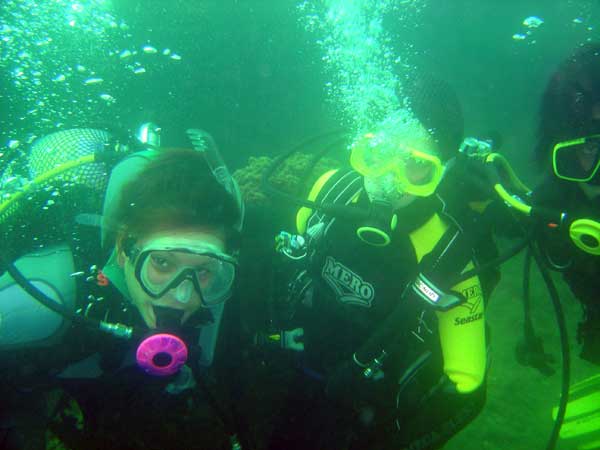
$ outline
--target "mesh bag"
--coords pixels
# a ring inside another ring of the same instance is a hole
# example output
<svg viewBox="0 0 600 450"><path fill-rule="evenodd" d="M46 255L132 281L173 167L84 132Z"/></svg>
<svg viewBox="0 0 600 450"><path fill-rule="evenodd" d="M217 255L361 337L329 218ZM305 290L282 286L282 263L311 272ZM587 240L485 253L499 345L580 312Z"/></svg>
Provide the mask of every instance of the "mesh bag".
<svg viewBox="0 0 600 450"><path fill-rule="evenodd" d="M71 129L56 132L41 138L33 143L29 158L29 166L31 179L43 174L56 167L67 162L104 150L112 138L111 134L103 130L91 129ZM103 192L106 187L108 176L107 169L103 163L89 163L63 173L62 178L78 184L83 184L96 191Z"/></svg>

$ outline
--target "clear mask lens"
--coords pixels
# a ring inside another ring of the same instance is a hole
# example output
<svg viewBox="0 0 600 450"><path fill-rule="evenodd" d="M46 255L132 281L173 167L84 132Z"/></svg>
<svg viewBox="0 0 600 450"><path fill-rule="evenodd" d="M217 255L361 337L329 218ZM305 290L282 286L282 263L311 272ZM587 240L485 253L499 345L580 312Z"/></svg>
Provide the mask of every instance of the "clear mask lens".
<svg viewBox="0 0 600 450"><path fill-rule="evenodd" d="M227 298L232 286L235 273L235 266L232 261L228 261L214 254L199 254L182 251L168 251L157 250L141 252L136 263L136 275L144 291L154 298L158 298L168 295L180 303L187 303L197 294L203 304L208 305L219 303Z"/></svg>

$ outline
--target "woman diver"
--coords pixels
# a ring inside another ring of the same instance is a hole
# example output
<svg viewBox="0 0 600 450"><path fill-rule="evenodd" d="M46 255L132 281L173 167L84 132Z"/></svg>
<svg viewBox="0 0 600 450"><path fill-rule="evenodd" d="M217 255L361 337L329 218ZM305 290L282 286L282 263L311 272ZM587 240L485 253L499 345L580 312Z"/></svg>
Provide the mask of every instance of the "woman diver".
<svg viewBox="0 0 600 450"><path fill-rule="evenodd" d="M476 416L485 402L486 352L484 304L497 280L493 271L457 282L461 274L495 255L495 247L477 209L471 206L481 200L454 160L462 140L463 126L461 109L454 93L444 82L420 80L413 85L411 107L415 117L390 117L376 130L361 135L350 144L350 166L325 172L312 188L296 217L297 232L303 239L286 239L291 243L305 243L302 249L280 246L283 253L292 256L299 267L291 282L287 303L297 305L284 324L280 342L288 344L291 330L297 342L303 329L302 347L290 346L298 351L300 368L270 445L272 449L296 449L439 448Z"/></svg>
<svg viewBox="0 0 600 450"><path fill-rule="evenodd" d="M545 173L543 180L533 193L532 204L536 206L566 212L562 226L541 226L538 235L538 243L550 267L562 273L565 280L583 308L583 317L577 331L577 338L581 346L580 357L600 366L600 282L598 276L600 272L600 230L598 223L600 212L600 94L600 44L589 44L576 51L562 62L550 79L544 92L539 114L538 138L535 152L538 162L544 167Z"/></svg>
<svg viewBox="0 0 600 450"><path fill-rule="evenodd" d="M83 417L62 420L64 432L70 419L78 422L84 433L59 433L72 448L147 448L188 447L203 442L212 448L231 448L232 424L229 416L206 388L204 378L215 360L224 362L216 369L222 376L235 350L227 346L236 325L229 326L235 307L224 308L234 289L237 251L244 211L236 186L219 157L211 137L200 130L188 130L195 149L161 149L157 127L145 125L141 151L124 155L122 143L116 144L109 133L88 129L59 130L40 141L78 156L87 147L96 169L111 159L109 153L120 153L121 161L113 168L104 200L104 214L101 221L104 248L112 255L102 270L91 264L100 254L82 254L82 249L99 248L78 238L70 240L72 220L47 227L64 230L62 243L55 241L16 257L14 264L4 259L0 296L0 349L2 356L2 405L0 409L0 446L11 449L44 447L46 428L52 414L66 408L60 402L50 411L45 393L51 388L63 388L81 409ZM182 431L177 435L163 432L170 425ZM82 172L71 180L79 184L86 174ZM89 213L77 217L89 225ZM214 434L215 424L225 431ZM63 163L73 171L72 160ZM49 178L40 174L38 184ZM53 167L53 177L61 170Z"/></svg>

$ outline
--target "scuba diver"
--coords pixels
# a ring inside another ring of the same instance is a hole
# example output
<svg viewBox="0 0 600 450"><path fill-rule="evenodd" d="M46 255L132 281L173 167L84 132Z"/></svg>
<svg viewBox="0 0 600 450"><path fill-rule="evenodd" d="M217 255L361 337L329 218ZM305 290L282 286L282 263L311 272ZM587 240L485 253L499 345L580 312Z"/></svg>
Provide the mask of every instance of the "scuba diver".
<svg viewBox="0 0 600 450"><path fill-rule="evenodd" d="M583 315L576 332L577 341L581 346L580 357L593 364L600 366L600 270L600 108L600 43L592 43L579 48L562 62L547 83L540 106L537 142L535 149L536 159L545 174L541 182L533 191L531 202L534 207L563 212L556 220L538 221L535 236L537 246L547 267L559 272L582 307ZM569 440L570 448L600 448L600 442L600 374L570 386L571 401L567 407L565 422L561 431L561 438Z"/></svg>
<svg viewBox="0 0 600 450"><path fill-rule="evenodd" d="M461 276L496 256L497 251L488 227L483 218L485 194L472 184L456 158L463 134L462 112L457 97L445 82L421 79L410 86L412 117L400 116L387 118L378 129L362 134L350 144L350 165L322 173L296 214L296 234L282 232L276 241L279 251L292 259L295 269L277 324L283 331L267 336L283 347L297 351L298 371L270 444L271 449L298 449L439 448L476 416L484 405L487 358L484 306L500 276L494 268L475 275ZM277 167L277 161L265 177L265 187L277 193L267 180Z"/></svg>
<svg viewBox="0 0 600 450"><path fill-rule="evenodd" d="M13 223L25 195L35 196L36 187L47 195L49 186L80 186L86 189L83 199L107 184L101 176L111 169L102 216L85 212L73 218L61 213L57 224L45 223L46 228L63 230L63 240L49 242L23 253L13 248L3 250L0 298L0 336L2 395L0 410L0 448L45 448L45 436L50 417L65 409L81 408L81 414L53 421L63 423L52 428L70 448L166 448L174 446L190 448L200 442L214 448L240 448L226 400L216 398L205 379L213 378L221 381L233 373L231 360L236 358L234 289L239 241L244 212L237 185L227 170L210 135L202 130L187 130L195 149L167 149L160 147L160 128L150 123L141 127L138 142L123 142L104 130L76 129L58 131L35 142L29 159L33 179L1 205L4 233L25 228ZM103 268L99 264L102 251L97 244L97 226L101 226L104 253L111 256ZM40 168L50 149L56 149L42 174ZM67 392L68 396L45 396L49 389ZM64 429L83 429L78 437Z"/></svg>
<svg viewBox="0 0 600 450"><path fill-rule="evenodd" d="M545 89L540 110L538 139L535 151L538 162L543 165L546 174L538 187L534 189L532 203L549 208L567 210L572 217L584 217L597 220L600 213L600 140L600 62L597 55L600 51L600 44L590 44L578 50L564 61L553 75ZM577 233L577 229L562 227L542 227L538 242L550 267L560 272L583 308L583 318L577 330L577 339L582 346L580 356L587 361L600 365L600 285L598 278L600 271L600 235L597 230L583 242L571 240L569 233ZM580 223L582 227L592 227L591 223Z"/></svg>

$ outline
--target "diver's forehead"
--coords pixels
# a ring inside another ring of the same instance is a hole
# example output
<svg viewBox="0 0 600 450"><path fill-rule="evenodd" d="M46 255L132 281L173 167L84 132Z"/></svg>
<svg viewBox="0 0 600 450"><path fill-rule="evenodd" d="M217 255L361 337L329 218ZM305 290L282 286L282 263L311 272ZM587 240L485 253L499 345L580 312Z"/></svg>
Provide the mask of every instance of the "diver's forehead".
<svg viewBox="0 0 600 450"><path fill-rule="evenodd" d="M222 251L225 245L223 232L215 228L205 227L207 228L176 228L154 232L142 238L139 243L141 247L169 248L175 248L192 249L200 247L212 247Z"/></svg>
<svg viewBox="0 0 600 450"><path fill-rule="evenodd" d="M433 131L425 128L420 122L415 120L402 123L395 127L382 130L373 134L373 146L383 145L388 147L393 152L402 152L403 149L411 148L432 155L437 155L439 150L438 145L433 136Z"/></svg>
<svg viewBox="0 0 600 450"><path fill-rule="evenodd" d="M193 266L202 266L212 261L214 259L207 255L191 253L186 251L180 251L154 250L156 251L151 251L151 255L157 257L165 258L169 260L169 261L178 265Z"/></svg>

